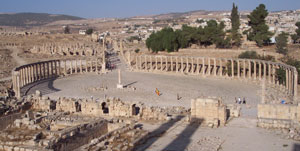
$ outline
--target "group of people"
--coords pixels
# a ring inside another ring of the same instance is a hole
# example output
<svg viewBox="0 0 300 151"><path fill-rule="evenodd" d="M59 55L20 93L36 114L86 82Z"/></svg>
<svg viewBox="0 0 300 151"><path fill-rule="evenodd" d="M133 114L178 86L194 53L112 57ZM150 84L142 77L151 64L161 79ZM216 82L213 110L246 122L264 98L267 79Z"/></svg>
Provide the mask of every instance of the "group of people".
<svg viewBox="0 0 300 151"><path fill-rule="evenodd" d="M244 96L243 99L243 100L239 97L237 98L235 98L235 103L238 104L246 104L246 100Z"/></svg>

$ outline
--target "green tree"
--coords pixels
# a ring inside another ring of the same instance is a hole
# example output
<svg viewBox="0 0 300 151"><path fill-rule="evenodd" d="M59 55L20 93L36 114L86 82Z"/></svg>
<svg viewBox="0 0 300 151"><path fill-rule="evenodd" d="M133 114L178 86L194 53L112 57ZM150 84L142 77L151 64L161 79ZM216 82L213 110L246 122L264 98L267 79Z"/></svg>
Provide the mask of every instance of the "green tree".
<svg viewBox="0 0 300 151"><path fill-rule="evenodd" d="M297 33L295 35L294 33L291 37L293 41L293 43L296 43L299 38L300 40L300 22L298 22L295 24L297 27L297 28L295 32Z"/></svg>
<svg viewBox="0 0 300 151"><path fill-rule="evenodd" d="M69 34L70 32L70 27L68 26L64 26L63 29L64 34Z"/></svg>
<svg viewBox="0 0 300 151"><path fill-rule="evenodd" d="M287 33L283 32L281 33L275 38L276 42L276 48L277 52L282 54L286 55L288 51L287 49L288 35Z"/></svg>
<svg viewBox="0 0 300 151"><path fill-rule="evenodd" d="M268 12L264 4L260 4L259 6L254 9L248 17L250 21L248 23L251 27L251 28L248 34L248 39L251 41L255 41L257 45L257 46L261 47L266 44L270 42L270 38L274 34L268 31L269 29L268 25L266 25L265 19L268 15Z"/></svg>
<svg viewBox="0 0 300 151"><path fill-rule="evenodd" d="M231 22L232 26L231 33L231 45L238 46L238 48L241 44L241 34L239 32L240 23L240 19L238 11L238 7L233 3L233 7L231 13Z"/></svg>
<svg viewBox="0 0 300 151"><path fill-rule="evenodd" d="M91 35L93 33L93 29L91 28L90 28L86 30L86 34L89 35Z"/></svg>

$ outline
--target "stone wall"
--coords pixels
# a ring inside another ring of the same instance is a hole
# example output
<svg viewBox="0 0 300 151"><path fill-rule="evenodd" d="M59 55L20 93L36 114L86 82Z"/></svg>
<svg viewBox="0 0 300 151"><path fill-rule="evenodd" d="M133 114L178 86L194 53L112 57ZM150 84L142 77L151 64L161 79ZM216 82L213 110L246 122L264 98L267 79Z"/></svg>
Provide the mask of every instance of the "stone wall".
<svg viewBox="0 0 300 151"><path fill-rule="evenodd" d="M258 125L259 127L268 128L291 128L292 124L296 122L296 123L300 121L300 106L296 105L273 104L258 104Z"/></svg>
<svg viewBox="0 0 300 151"><path fill-rule="evenodd" d="M117 98L112 98L105 100L80 99L66 98L60 98L57 100L51 100L46 97L42 97L38 95L34 95L28 96L27 101L32 102L33 109L37 110L46 111L57 111L75 113L80 113L85 116L93 116L97 117L102 116L123 117L140 119L145 120L157 120L162 121L169 120L174 117L171 115L185 114L189 111L182 107L181 108L177 107L163 108L158 107L146 106L140 103L136 103L124 102Z"/></svg>
<svg viewBox="0 0 300 151"><path fill-rule="evenodd" d="M223 126L226 124L227 116L226 107L222 102L221 100L217 98L208 97L206 98L202 98L192 99L191 104L191 122L193 122L196 120L200 122L204 125L209 125L213 124L213 126Z"/></svg>

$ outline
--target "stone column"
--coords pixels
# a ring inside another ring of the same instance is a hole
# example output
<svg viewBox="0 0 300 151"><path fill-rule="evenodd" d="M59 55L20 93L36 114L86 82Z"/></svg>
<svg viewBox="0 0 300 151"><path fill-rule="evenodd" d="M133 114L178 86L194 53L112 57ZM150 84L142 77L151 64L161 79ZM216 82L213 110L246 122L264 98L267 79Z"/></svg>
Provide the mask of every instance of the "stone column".
<svg viewBox="0 0 300 151"><path fill-rule="evenodd" d="M62 61L58 60L58 74L61 75L61 62Z"/></svg>
<svg viewBox="0 0 300 151"><path fill-rule="evenodd" d="M148 66L147 55L144 56L145 66L145 70L148 70Z"/></svg>
<svg viewBox="0 0 300 151"><path fill-rule="evenodd" d="M217 74L216 59L217 58L213 58L214 62L214 76L218 75Z"/></svg>
<svg viewBox="0 0 300 151"><path fill-rule="evenodd" d="M75 61L75 72L77 75L77 66L78 68L77 63L77 58Z"/></svg>
<svg viewBox="0 0 300 151"><path fill-rule="evenodd" d="M39 79L40 81L43 77L41 76L43 75L42 70L42 64L40 63L38 64L39 70Z"/></svg>
<svg viewBox="0 0 300 151"><path fill-rule="evenodd" d="M181 57L181 73L183 73L183 57Z"/></svg>
<svg viewBox="0 0 300 151"><path fill-rule="evenodd" d="M139 56L140 60L139 58L140 62L140 70L144 69L142 67L142 56Z"/></svg>
<svg viewBox="0 0 300 151"><path fill-rule="evenodd" d="M287 67L285 70L286 72L286 89L290 88L289 87L289 75Z"/></svg>
<svg viewBox="0 0 300 151"><path fill-rule="evenodd" d="M157 72L158 68L158 61L156 60L158 60L156 55L155 58L155 69Z"/></svg>
<svg viewBox="0 0 300 151"><path fill-rule="evenodd" d="M64 72L66 76L67 74L67 62L68 61L64 60Z"/></svg>
<svg viewBox="0 0 300 151"><path fill-rule="evenodd" d="M262 76L262 70L261 67L262 69L261 65L262 67L261 62L258 62L259 68L259 80L261 80Z"/></svg>
<svg viewBox="0 0 300 151"><path fill-rule="evenodd" d="M186 57L186 71L184 72L188 73L189 71L189 64L188 59L190 58Z"/></svg>
<svg viewBox="0 0 300 151"><path fill-rule="evenodd" d="M204 77L205 73L205 60L206 59L202 58L202 74Z"/></svg>
<svg viewBox="0 0 300 151"><path fill-rule="evenodd" d="M272 80L271 75L271 65L272 64L268 63L268 78L270 84L271 82L271 78Z"/></svg>
<svg viewBox="0 0 300 151"><path fill-rule="evenodd" d="M249 71L248 78L251 79L252 71L251 62L252 61L248 60L248 63L249 67L248 65L249 70L247 71Z"/></svg>
<svg viewBox="0 0 300 151"><path fill-rule="evenodd" d="M257 70L256 65L256 61L254 60L253 64L254 62L254 75L253 75L255 80L256 80L257 72L256 74Z"/></svg>
<svg viewBox="0 0 300 151"><path fill-rule="evenodd" d="M172 56L170 57L171 61L171 70L173 73L173 57Z"/></svg>
<svg viewBox="0 0 300 151"><path fill-rule="evenodd" d="M95 62L96 60L95 67L95 71L98 75L98 58L96 58Z"/></svg>
<svg viewBox="0 0 300 151"><path fill-rule="evenodd" d="M118 84L121 84L121 72L119 68L118 71Z"/></svg>
<svg viewBox="0 0 300 151"><path fill-rule="evenodd" d="M165 57L166 63L166 71L170 71L169 70L168 63L169 65L168 60L168 56Z"/></svg>
<svg viewBox="0 0 300 151"><path fill-rule="evenodd" d="M73 60L70 60L70 74L73 74Z"/></svg>
<svg viewBox="0 0 300 151"><path fill-rule="evenodd" d="M220 62L219 73L220 77L224 76L223 75L223 65L222 61L224 60L220 59L219 62Z"/></svg>
<svg viewBox="0 0 300 151"><path fill-rule="evenodd" d="M289 93L292 94L292 86L293 88L292 82L293 78L292 80L292 73L291 69L288 70L289 76Z"/></svg>
<svg viewBox="0 0 300 151"><path fill-rule="evenodd" d="M93 62L91 58L90 63L90 72L93 72Z"/></svg>
<svg viewBox="0 0 300 151"><path fill-rule="evenodd" d="M197 62L196 71L198 76L200 73L199 69L200 71L199 58L197 58Z"/></svg>
<svg viewBox="0 0 300 151"><path fill-rule="evenodd" d="M240 78L240 62L241 61L237 60L237 77Z"/></svg>
<svg viewBox="0 0 300 151"><path fill-rule="evenodd" d="M153 71L153 67L152 56L150 54L150 70Z"/></svg>
<svg viewBox="0 0 300 151"><path fill-rule="evenodd" d="M211 59L209 57L208 60L208 75L211 75L211 62L210 64Z"/></svg>
<svg viewBox="0 0 300 151"><path fill-rule="evenodd" d="M294 78L294 101L297 100L297 93L298 79L298 73L296 69L294 69L294 76L293 74Z"/></svg>
<svg viewBox="0 0 300 151"><path fill-rule="evenodd" d="M136 70L138 70L138 56L136 54L135 58L136 62Z"/></svg>
<svg viewBox="0 0 300 151"><path fill-rule="evenodd" d="M178 57L176 55L176 73L178 73L178 68L179 70L178 65L179 65L178 62Z"/></svg>
<svg viewBox="0 0 300 151"><path fill-rule="evenodd" d="M191 60L192 58L191 65L191 73L194 74L194 58L192 56Z"/></svg>
<svg viewBox="0 0 300 151"><path fill-rule="evenodd" d="M243 63L243 77L245 80L246 76L246 63L244 58Z"/></svg>
<svg viewBox="0 0 300 151"><path fill-rule="evenodd" d="M232 69L231 74L232 74L231 76L233 79L234 75L234 62L232 58L231 60L231 71Z"/></svg>
<svg viewBox="0 0 300 151"><path fill-rule="evenodd" d="M90 72L88 70L88 60L85 60L86 66L85 67L86 73ZM105 69L105 67L103 68ZM105 70L103 71L105 72Z"/></svg>
<svg viewBox="0 0 300 151"><path fill-rule="evenodd" d="M264 79L266 80L267 79L266 72L267 72L266 68L266 64L267 63L263 62L264 70Z"/></svg>
<svg viewBox="0 0 300 151"><path fill-rule="evenodd" d="M275 81L276 67L273 63L272 65L272 84L276 84Z"/></svg>
<svg viewBox="0 0 300 151"><path fill-rule="evenodd" d="M82 59L80 59L80 71L81 75L83 72L83 68L82 65L83 67L82 63Z"/></svg>
<svg viewBox="0 0 300 151"><path fill-rule="evenodd" d="M47 61L46 64L47 76L45 77L50 78L50 68L49 61Z"/></svg>
<svg viewBox="0 0 300 151"><path fill-rule="evenodd" d="M160 57L161 65L161 69L159 70L163 71L163 59L161 55Z"/></svg>

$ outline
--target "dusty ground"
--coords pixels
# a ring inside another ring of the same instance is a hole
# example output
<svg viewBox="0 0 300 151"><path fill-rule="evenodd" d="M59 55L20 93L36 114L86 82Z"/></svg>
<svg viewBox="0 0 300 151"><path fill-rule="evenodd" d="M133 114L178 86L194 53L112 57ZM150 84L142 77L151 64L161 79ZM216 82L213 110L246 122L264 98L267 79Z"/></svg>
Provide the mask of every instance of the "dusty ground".
<svg viewBox="0 0 300 151"><path fill-rule="evenodd" d="M268 130L256 127L256 119L252 118L241 118L234 119L228 124L224 127L221 127L216 129L201 127L195 124L188 124L183 121L175 122L171 122L162 125L158 124L144 124L144 128L149 130L153 132L158 132L161 130L166 130L166 133L159 137L155 137L149 140L143 145L139 147L138 151L146 150L147 151L155 151L159 150L170 151L184 151L214 151L218 149L221 151L296 151L300 150L299 146L300 146L299 142L287 139L287 137L279 132L280 131Z"/></svg>

